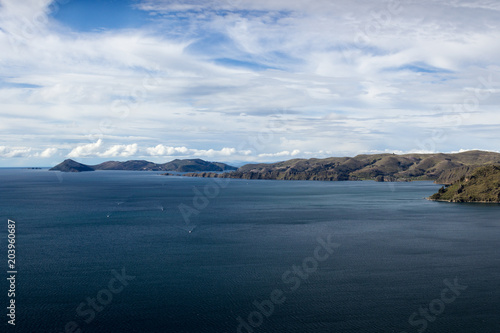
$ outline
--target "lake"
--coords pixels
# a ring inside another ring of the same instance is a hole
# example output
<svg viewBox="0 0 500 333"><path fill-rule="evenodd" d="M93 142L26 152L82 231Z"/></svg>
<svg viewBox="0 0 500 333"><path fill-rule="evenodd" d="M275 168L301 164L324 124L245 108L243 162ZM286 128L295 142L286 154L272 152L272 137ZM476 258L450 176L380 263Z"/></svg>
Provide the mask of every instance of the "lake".
<svg viewBox="0 0 500 333"><path fill-rule="evenodd" d="M7 328L13 332L283 332L454 332L500 332L500 282L500 205L439 203L424 200L441 186L428 182L393 183L236 180L161 176L156 172L104 171L69 174L44 170L0 169L1 254L7 267L7 219L16 221L16 326ZM4 277L1 284L5 326L8 283Z"/></svg>

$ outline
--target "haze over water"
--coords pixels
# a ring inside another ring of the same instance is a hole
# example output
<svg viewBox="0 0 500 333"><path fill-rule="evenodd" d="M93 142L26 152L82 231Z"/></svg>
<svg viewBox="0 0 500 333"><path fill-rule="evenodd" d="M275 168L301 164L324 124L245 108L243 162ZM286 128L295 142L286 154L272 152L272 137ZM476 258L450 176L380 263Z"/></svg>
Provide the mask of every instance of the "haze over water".
<svg viewBox="0 0 500 333"><path fill-rule="evenodd" d="M500 271L498 240L500 236L499 205L438 203L423 200L440 187L430 182L395 183L225 180L221 188L214 179L165 177L153 172L102 172L63 174L41 170L0 169L0 210L2 220L16 220L18 272L16 332L63 332L67 322L75 321L83 332L237 332L239 316L248 322L248 316L257 309L253 303L268 300L273 289L282 290L284 299L260 325L250 328L255 332L418 332L426 322L425 332L500 332L498 316L500 293L498 278ZM283 274L313 256L319 238L328 238L340 246L291 292L292 283L284 281ZM76 311L79 305L108 287L110 279L123 270L132 278L88 324ZM445 282L454 280L466 287L436 315L430 313L427 321L421 314L412 318L420 324L411 325L408 318L441 297ZM193 198L208 186L214 191L205 206L186 223L179 209L180 203L193 208ZM0 239L6 240L6 228L1 228ZM2 291L8 286L3 280Z"/></svg>

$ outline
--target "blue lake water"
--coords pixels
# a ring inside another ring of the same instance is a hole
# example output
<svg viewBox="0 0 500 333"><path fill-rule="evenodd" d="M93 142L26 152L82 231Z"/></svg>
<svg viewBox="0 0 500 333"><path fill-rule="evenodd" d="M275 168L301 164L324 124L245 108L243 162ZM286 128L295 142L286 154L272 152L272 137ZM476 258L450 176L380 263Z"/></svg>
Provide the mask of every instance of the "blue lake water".
<svg viewBox="0 0 500 333"><path fill-rule="evenodd" d="M220 180L161 176L154 172L101 171L88 173L64 174L42 170L0 169L0 258L4 258L3 275L7 277L7 219L15 220L17 241L16 327L7 327L7 281L3 277L1 287L4 326L11 332L114 332L381 332L500 333L500 205L432 203L424 199L440 187L430 182L394 183Z"/></svg>

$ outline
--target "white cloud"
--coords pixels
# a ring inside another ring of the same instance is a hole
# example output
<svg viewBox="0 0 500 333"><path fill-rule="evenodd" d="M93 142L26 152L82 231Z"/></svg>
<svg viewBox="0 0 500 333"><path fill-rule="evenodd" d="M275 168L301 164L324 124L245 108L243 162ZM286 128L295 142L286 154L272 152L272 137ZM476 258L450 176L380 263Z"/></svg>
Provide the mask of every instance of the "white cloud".
<svg viewBox="0 0 500 333"><path fill-rule="evenodd" d="M158 145L154 147L152 147L146 148L147 153L152 156L165 156L180 155L184 155L188 153L190 151L185 147L175 147L165 146L161 144Z"/></svg>
<svg viewBox="0 0 500 333"><path fill-rule="evenodd" d="M237 152L235 148L223 148L220 150L216 150L212 149L206 150L198 150L196 149L192 150L194 156L203 156L210 157L223 156L225 157L234 155Z"/></svg>
<svg viewBox="0 0 500 333"><path fill-rule="evenodd" d="M101 157L128 157L133 156L137 153L138 149L138 145L136 144L131 144L129 145L115 145L110 148L103 153L98 153L97 155Z"/></svg>
<svg viewBox="0 0 500 333"><path fill-rule="evenodd" d="M79 146L75 147L66 157L73 158L86 157L99 155L98 154L98 150L102 145L103 141L100 138L97 142Z"/></svg>
<svg viewBox="0 0 500 333"><path fill-rule="evenodd" d="M138 144L120 145L113 145L102 152L103 145L103 141L104 140L100 139L94 143L87 144L78 146L72 149L70 153L66 156L70 158L91 157L101 157L105 158L112 157L130 157L136 155L138 151Z"/></svg>
<svg viewBox="0 0 500 333"><path fill-rule="evenodd" d="M51 11L49 7L52 1L28 0L19 1L13 0L2 0L0 3L0 26L3 30L11 33L17 39L30 39L34 38L45 30L48 20L47 14Z"/></svg>
<svg viewBox="0 0 500 333"><path fill-rule="evenodd" d="M22 147L11 148L4 146L0 146L0 157L3 158L18 158L29 157L32 150L32 148Z"/></svg>
<svg viewBox="0 0 500 333"><path fill-rule="evenodd" d="M215 149L189 149L186 147L174 147L161 144L153 147L140 148L137 143L126 145L114 145L106 149L101 138L97 142L78 146L71 150L67 157L72 158L89 157L100 157L104 158L115 157L141 157L144 151L149 156L161 157L162 156L177 156L186 158L199 157L211 158L220 157L243 156L247 156L251 154L251 150L243 150L239 151L234 148L230 148L226 147L219 150Z"/></svg>
<svg viewBox="0 0 500 333"><path fill-rule="evenodd" d="M58 151L58 149L56 148L48 148L46 149L37 156L39 156L43 158L49 158L56 154Z"/></svg>
<svg viewBox="0 0 500 333"><path fill-rule="evenodd" d="M498 150L487 150L481 149L475 148L477 149L461 149L458 151L453 151L448 153L461 153L471 151L481 150L491 152L500 153L500 151Z"/></svg>
<svg viewBox="0 0 500 333"><path fill-rule="evenodd" d="M226 147L219 150L213 149L189 149L185 147L175 147L167 146L160 144L154 147L150 147L146 148L146 152L151 156L173 156L196 157L228 157L238 155L246 156L252 153L250 150L245 150L239 151L235 148L230 148Z"/></svg>
<svg viewBox="0 0 500 333"><path fill-rule="evenodd" d="M300 154L300 150L299 150L296 149L291 152L289 151L283 151L276 153L264 153L257 155L260 157L276 157L291 156L295 156L299 154Z"/></svg>
<svg viewBox="0 0 500 333"><path fill-rule="evenodd" d="M44 150L37 150L30 147L13 147L13 148L5 146L0 146L0 158L50 158L58 152L58 148L48 148Z"/></svg>
<svg viewBox="0 0 500 333"><path fill-rule="evenodd" d="M68 157L191 156L230 159L274 158L298 156L317 151L353 156L362 151L417 150L435 129L445 130L444 140L434 140L435 151L453 151L469 146L492 150L500 144L495 134L500 128L500 80L499 5L491 1L475 0L439 1L435 0L401 1L397 11L390 10L391 1L290 0L214 0L202 1L149 0L136 2L136 7L158 15L144 28L84 32L60 25L50 14L50 1L28 0L0 0L0 59L0 105L0 142L7 147L32 146L0 152L3 158L19 156L45 158L57 154L50 146L66 154L65 142L73 142L93 133L113 144L105 147L101 141L76 147L69 152ZM455 105L475 96L481 77L492 75L491 86L480 88L483 97L468 119ZM255 138L282 109L287 111L279 125L269 129L274 136L263 144L245 144L249 138ZM449 118L462 117L459 127L450 125ZM390 14L386 21L375 18L381 13ZM54 143L53 133L57 133L61 141ZM62 1L51 3L63 6Z"/></svg>

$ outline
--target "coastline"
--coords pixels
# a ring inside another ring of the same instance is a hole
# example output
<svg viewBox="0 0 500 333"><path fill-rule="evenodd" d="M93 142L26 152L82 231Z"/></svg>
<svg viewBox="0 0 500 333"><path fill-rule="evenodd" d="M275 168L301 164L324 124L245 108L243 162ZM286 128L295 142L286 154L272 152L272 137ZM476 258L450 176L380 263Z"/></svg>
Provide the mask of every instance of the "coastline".
<svg viewBox="0 0 500 333"><path fill-rule="evenodd" d="M451 200L437 199L433 199L429 197L427 197L424 199L431 201L439 202L456 203L476 203L481 204L479 203L486 204L500 204L500 201L459 201Z"/></svg>

